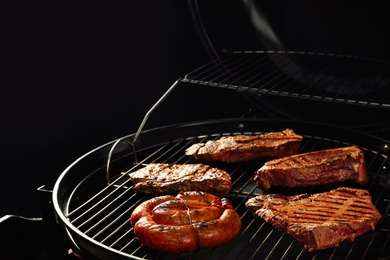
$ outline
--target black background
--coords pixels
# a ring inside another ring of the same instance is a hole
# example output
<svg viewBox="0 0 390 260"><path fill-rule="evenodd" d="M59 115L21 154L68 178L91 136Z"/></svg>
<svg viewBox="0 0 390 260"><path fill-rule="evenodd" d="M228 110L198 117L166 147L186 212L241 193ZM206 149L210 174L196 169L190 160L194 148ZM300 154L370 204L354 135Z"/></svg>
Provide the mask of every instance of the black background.
<svg viewBox="0 0 390 260"><path fill-rule="evenodd" d="M3 51L3 77L0 107L1 115L1 178L1 215L12 214L27 216L38 216L40 212L37 189L41 184L50 189L58 176L69 164L88 151L116 138L135 132L147 111L177 79L210 59L194 28L185 1L175 0L171 1L128 1L117 3L45 3L14 4L3 7L4 21L2 31ZM171 115L163 114L152 118L146 128L163 123L169 123Z"/></svg>
<svg viewBox="0 0 390 260"><path fill-rule="evenodd" d="M82 3L72 4L56 3L2 4L2 92L0 96L1 130L0 215L9 214L35 216L40 214L37 188L44 185L50 190L57 178L68 165L87 152L105 143L136 131L146 113L176 80L209 61L210 57L193 25L186 1L178 0L161 1L150 0L107 3ZM255 11L266 11L275 32L282 41L271 48L279 49L281 43L288 49L350 54L385 58L389 58L388 16L384 15L388 6L379 1L368 4L355 4L352 9L346 2L340 7L324 1L325 9L319 4L309 5L304 1L295 1L292 5L282 0L255 10L249 3L264 4L260 1L216 1L199 1L208 5L203 16L214 45L219 48L244 49L261 49L265 48L253 36L258 34L252 30L258 20L248 21L248 12L253 15ZM144 128L151 128L171 123L232 116L239 116L248 111L248 107L237 95L226 90L186 86L178 88L151 116ZM319 118L317 111L307 110L306 103L299 105L289 103L287 109L297 111L298 116L309 118ZM347 116L359 124L368 119L376 124L376 118L371 117L372 111L366 110L363 116L359 111L359 118ZM334 119L333 115L322 108L325 120ZM336 10L335 17L328 15L330 10ZM344 124L345 118L337 117ZM235 22L242 19L244 24Z"/></svg>
<svg viewBox="0 0 390 260"><path fill-rule="evenodd" d="M193 26L186 0L150 0L146 1L51 3L2 3L1 54L2 67L0 103L0 185L0 216L13 214L29 217L36 217L42 214L37 188L43 185L50 190L58 177L65 168L82 155L103 144L136 131L145 114L176 80L210 60L208 53ZM265 5L277 32L288 48L298 50L354 52L363 50L371 55L389 58L388 16L380 1L375 1L378 5L355 5L352 9L348 3L344 9L330 10L322 10L314 3L314 10L303 9L299 0L292 4L288 1L258 2ZM190 86L180 87L149 119L146 128L157 127L164 124L228 116L240 116L249 109L235 93L207 88L195 89ZM240 27L225 11L216 18L214 10L224 10L215 4L214 9L206 9L206 16L211 22L208 28L213 36L222 36L219 46L240 49L256 49L260 46L254 38L252 31L246 34L249 22ZM22 237L31 248L36 247L31 242L37 235L17 222L19 229L15 230L15 225L2 226L3 241L12 233L12 239L1 245L1 251L18 253L31 252L20 247ZM248 4L255 1L206 1L204 3L229 5L236 15L245 17L245 22L249 15L231 3ZM318 30L323 25L312 23L314 17L334 21L335 35L333 30ZM345 10L350 10L358 22L346 19ZM359 123L363 115L359 114Z"/></svg>

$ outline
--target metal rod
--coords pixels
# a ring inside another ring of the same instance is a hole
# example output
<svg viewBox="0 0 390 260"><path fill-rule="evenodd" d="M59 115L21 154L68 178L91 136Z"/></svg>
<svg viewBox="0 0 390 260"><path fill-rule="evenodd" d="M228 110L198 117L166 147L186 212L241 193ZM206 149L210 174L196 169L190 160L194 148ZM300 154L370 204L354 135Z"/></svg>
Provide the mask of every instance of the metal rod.
<svg viewBox="0 0 390 260"><path fill-rule="evenodd" d="M154 110L168 95L177 85L180 80L181 79L179 79L174 82L174 83L160 98L150 109L146 114L143 119L133 139L132 143L135 143L139 136L150 115Z"/></svg>
<svg viewBox="0 0 390 260"><path fill-rule="evenodd" d="M112 146L109 152L107 160L106 169L106 177L107 185L109 185L111 184L110 177L110 167L112 155L114 151L114 150L119 143L120 142L124 139L122 138L120 138L116 140L116 141ZM127 142L131 147L133 152L134 158L134 165L137 165L138 163L137 153L133 142L127 141Z"/></svg>

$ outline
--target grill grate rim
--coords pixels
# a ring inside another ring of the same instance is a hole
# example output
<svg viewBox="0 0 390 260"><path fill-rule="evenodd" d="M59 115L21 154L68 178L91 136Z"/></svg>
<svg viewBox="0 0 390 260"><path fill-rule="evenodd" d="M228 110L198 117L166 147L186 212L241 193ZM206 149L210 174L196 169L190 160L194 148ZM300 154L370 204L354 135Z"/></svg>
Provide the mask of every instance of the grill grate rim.
<svg viewBox="0 0 390 260"><path fill-rule="evenodd" d="M132 191L125 173L114 177L114 181L109 185L97 190L91 198L103 196L104 199L95 204L95 200L88 198L83 202L78 202L66 216L73 225L82 220L88 223L77 227L83 232L100 243L113 249L129 255L129 257L154 258L156 252L150 252L135 239L132 227L129 223L129 217L132 210L139 203L150 197L146 195L133 194L123 202L120 198ZM256 244L256 248L250 257L254 258L264 254L266 258L273 258L280 248L284 248L281 258L315 256L327 255L331 258L338 258L340 249L336 248L317 253L309 253L292 239L269 226L262 220L254 216L245 208L244 203L247 199L261 193L259 189L255 187L252 181L252 171L260 165L249 164L244 167L216 163L216 166L230 172L234 183L232 191L227 197L230 199L243 220L251 219L248 225L239 236L224 247L226 257L236 257L244 252L246 247L251 248ZM141 152L141 160L138 166L140 167L144 164L156 162L185 163L191 162L184 154L183 150L194 142L199 142L211 139L216 139L223 135L229 135L234 133L216 134L197 136L175 140L171 142L164 143L145 152ZM372 176L374 182L380 180L383 182L381 169L385 166L390 164L387 157L369 149L362 148L369 161L367 167ZM301 150L308 151L351 145L347 142L340 141L327 138L305 135ZM102 218L104 207L113 207L121 213L117 214L114 222L110 224L115 233L109 233L101 238L101 234L106 232L107 225L103 221L92 224L93 230L89 222L96 218ZM267 243L266 239L278 241L269 249L256 243L258 235L253 235L249 243L244 239L251 225L261 225L261 232L268 229L267 234L261 234L267 238L260 243ZM374 196L374 205L381 205L381 208L385 208L387 221L382 219L382 223L388 223L390 218L388 213L390 206L390 202L382 206L384 193L388 197L390 173L385 180L387 186ZM194 257L203 256L213 258L221 249L202 250L190 253ZM379 232L387 233L387 242L390 236L389 227L383 227L379 226L378 230L373 233L370 244L374 241L375 235ZM348 255L353 256L356 250L361 250L354 246L356 242L351 244ZM94 207L101 208L98 214L84 212ZM118 204L109 205L113 197L117 199L121 209L116 208ZM371 245L367 245L365 255L371 253ZM368 189L377 189L373 182ZM382 249L382 254L386 254L386 244ZM231 248L234 244L241 252ZM127 171L135 170L136 166ZM117 193L121 194L119 200ZM101 230L92 231L96 228ZM182 256L187 257L188 253Z"/></svg>

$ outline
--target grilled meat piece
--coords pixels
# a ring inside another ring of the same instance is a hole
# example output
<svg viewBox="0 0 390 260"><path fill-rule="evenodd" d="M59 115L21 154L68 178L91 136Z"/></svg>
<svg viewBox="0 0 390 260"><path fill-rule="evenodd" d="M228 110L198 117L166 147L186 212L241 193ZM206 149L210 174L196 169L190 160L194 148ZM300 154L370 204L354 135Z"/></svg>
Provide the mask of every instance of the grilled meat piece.
<svg viewBox="0 0 390 260"><path fill-rule="evenodd" d="M366 184L368 180L363 152L357 147L352 146L348 147L338 148L304 153L276 159L266 162L260 169L256 171L254 179L259 187L264 190L268 190L273 185L278 186L297 187L312 186L322 184L326 184L350 180L354 180L360 184Z"/></svg>
<svg viewBox="0 0 390 260"><path fill-rule="evenodd" d="M217 140L211 140L204 143L198 143L193 145L186 149L185 154L190 157L196 160L209 161L221 161L230 163L254 160L260 158L277 158L298 153L300 148L303 137L294 133L293 129L285 129L284 131L274 132L258 135L244 135L244 134L228 136L224 136Z"/></svg>
<svg viewBox="0 0 390 260"><path fill-rule="evenodd" d="M276 194L262 195L249 199L246 203L246 207L253 211L255 215L264 219L265 221L281 231L288 234L302 244L310 251L320 250L339 245L342 241L349 240L353 241L357 237L370 230L374 230L376 224L382 216L372 203L372 199L368 191L360 189L341 187L334 190L309 196L305 194L294 196L285 196Z"/></svg>
<svg viewBox="0 0 390 260"><path fill-rule="evenodd" d="M134 185L133 189L137 192L140 192L148 194L154 194L158 193L162 194L175 194L181 191L202 191L211 193L217 195L225 195L231 190L232 186L231 177L226 171L203 164L179 164L157 163L152 163L143 168L129 174L129 176Z"/></svg>
<svg viewBox="0 0 390 260"><path fill-rule="evenodd" d="M130 222L134 228L134 233L140 242L151 249L173 253L179 253L192 251L198 248L212 248L223 244L234 238L240 232L241 226L241 220L230 201L225 198L220 198L211 194L201 192L192 191L188 192L181 192L175 197L168 195L161 196L145 201L136 207L131 215Z"/></svg>

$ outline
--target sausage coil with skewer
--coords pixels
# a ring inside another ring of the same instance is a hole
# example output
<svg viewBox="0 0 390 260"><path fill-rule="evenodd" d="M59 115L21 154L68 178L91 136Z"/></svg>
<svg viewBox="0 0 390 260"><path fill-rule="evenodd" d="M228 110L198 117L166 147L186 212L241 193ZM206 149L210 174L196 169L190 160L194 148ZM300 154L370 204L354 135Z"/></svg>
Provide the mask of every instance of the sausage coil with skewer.
<svg viewBox="0 0 390 260"><path fill-rule="evenodd" d="M225 198L220 198L209 193L194 191L180 192L176 197L169 195L156 197L146 201L137 206L132 213L130 221L134 229L135 235L140 242L151 249L178 254L179 253L192 251L198 248L210 248L218 246L227 242L234 238L240 232L241 226L241 220L230 201Z"/></svg>

